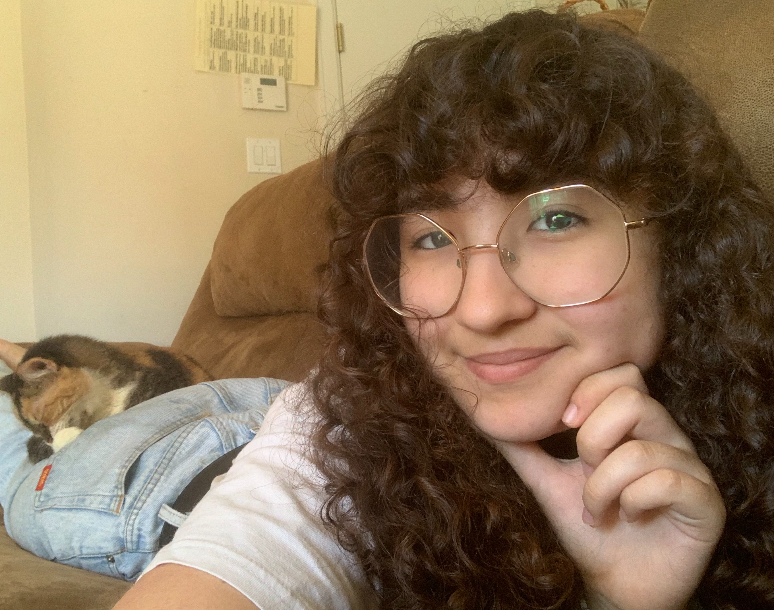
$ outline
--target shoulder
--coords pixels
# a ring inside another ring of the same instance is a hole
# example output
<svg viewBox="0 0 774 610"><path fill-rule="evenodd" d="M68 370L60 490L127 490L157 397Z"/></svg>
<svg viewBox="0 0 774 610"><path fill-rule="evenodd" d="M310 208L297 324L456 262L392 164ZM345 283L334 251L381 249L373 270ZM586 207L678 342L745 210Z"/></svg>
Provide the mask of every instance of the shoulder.
<svg viewBox="0 0 774 610"><path fill-rule="evenodd" d="M171 563L195 568L226 582L264 610L276 607L291 607L308 609L368 607L373 594L360 567L352 556L339 545L334 534L323 523L321 512L325 500L324 483L319 473L308 460L306 450L309 426L313 426L314 413L309 407L306 385L298 384L284 390L271 407L257 436L242 451L227 474L217 481L179 529L173 542L159 552L151 567ZM287 600L298 600L289 606Z"/></svg>
<svg viewBox="0 0 774 610"><path fill-rule="evenodd" d="M225 610L254 610L256 606L252 601L232 586L220 579L203 571L176 564L164 564L148 573L140 582L130 589L113 610L204 610L215 607Z"/></svg>

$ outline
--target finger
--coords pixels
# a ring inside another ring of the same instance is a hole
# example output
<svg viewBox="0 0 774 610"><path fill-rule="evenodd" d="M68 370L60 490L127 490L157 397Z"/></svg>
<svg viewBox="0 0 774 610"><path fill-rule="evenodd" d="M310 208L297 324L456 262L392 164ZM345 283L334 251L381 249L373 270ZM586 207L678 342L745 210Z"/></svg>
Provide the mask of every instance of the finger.
<svg viewBox="0 0 774 610"><path fill-rule="evenodd" d="M684 474L710 486L714 485L711 475L706 467L694 453L661 443L646 441L629 441L617 448L595 469L586 482L583 492L583 504L596 523L603 521L611 509L617 507L625 490L639 480L653 472L660 470Z"/></svg>
<svg viewBox="0 0 774 610"><path fill-rule="evenodd" d="M562 497L567 498L574 497L579 505L580 492L585 481L579 461L559 461L548 454L536 443L507 443L497 442L496 446L517 474L532 491L539 502L548 510L558 504L566 504L558 501Z"/></svg>
<svg viewBox="0 0 774 610"><path fill-rule="evenodd" d="M590 375L581 381L570 398L570 403L561 420L569 427L573 428L581 426L586 419L612 392L621 387L628 386L638 390L642 393L648 395L648 390L638 367L633 364L627 363Z"/></svg>
<svg viewBox="0 0 774 610"><path fill-rule="evenodd" d="M696 478L684 472L667 469L659 469L649 473L635 481L624 490L620 498L620 513L622 518L629 522L637 521L650 512L656 510L667 510L673 523L684 535L707 544L715 544L719 538L725 522L726 510L715 485Z"/></svg>
<svg viewBox="0 0 774 610"><path fill-rule="evenodd" d="M546 471L551 472L555 466L550 456L546 453L535 443L511 443L497 442L496 446L522 480L531 487L542 488L541 481Z"/></svg>
<svg viewBox="0 0 774 610"><path fill-rule="evenodd" d="M671 446L690 453L694 453L693 444L667 411L658 401L630 386L624 386L616 389L588 416L578 432L576 440L579 456L583 462L593 469L600 465L615 448L628 440L652 441Z"/></svg>

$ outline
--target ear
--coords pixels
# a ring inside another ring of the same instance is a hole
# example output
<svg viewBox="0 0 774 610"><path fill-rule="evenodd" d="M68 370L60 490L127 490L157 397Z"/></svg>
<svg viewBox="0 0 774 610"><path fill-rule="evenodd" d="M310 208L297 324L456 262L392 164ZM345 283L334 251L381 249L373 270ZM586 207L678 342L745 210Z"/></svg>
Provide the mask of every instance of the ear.
<svg viewBox="0 0 774 610"><path fill-rule="evenodd" d="M57 372L59 368L57 364L51 360L37 357L21 362L16 369L16 374L26 382L36 381L53 374Z"/></svg>
<svg viewBox="0 0 774 610"><path fill-rule="evenodd" d="M7 366L13 370L15 370L26 352L25 348L10 342L0 339L0 358Z"/></svg>

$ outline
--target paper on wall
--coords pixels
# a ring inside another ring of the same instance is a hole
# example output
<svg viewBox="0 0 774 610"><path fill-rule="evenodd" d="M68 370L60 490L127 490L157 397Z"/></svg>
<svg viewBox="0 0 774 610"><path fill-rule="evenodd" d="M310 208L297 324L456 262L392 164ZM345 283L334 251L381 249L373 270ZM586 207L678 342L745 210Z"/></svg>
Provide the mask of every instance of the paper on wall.
<svg viewBox="0 0 774 610"><path fill-rule="evenodd" d="M316 6L264 0L197 0L197 15L195 66L196 70L226 73L251 73L269 76L283 76L290 83L315 85L316 37Z"/></svg>

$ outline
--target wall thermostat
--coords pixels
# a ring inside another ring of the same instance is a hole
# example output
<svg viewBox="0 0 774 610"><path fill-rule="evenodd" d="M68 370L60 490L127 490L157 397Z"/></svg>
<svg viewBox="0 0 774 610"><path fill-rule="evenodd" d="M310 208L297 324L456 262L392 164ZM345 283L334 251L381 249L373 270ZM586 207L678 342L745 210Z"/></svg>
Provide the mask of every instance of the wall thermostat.
<svg viewBox="0 0 774 610"><path fill-rule="evenodd" d="M247 73L242 73L241 77L242 87L242 108L281 111L287 111L286 90L286 81L284 77L276 76L265 76Z"/></svg>

